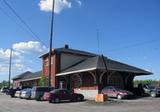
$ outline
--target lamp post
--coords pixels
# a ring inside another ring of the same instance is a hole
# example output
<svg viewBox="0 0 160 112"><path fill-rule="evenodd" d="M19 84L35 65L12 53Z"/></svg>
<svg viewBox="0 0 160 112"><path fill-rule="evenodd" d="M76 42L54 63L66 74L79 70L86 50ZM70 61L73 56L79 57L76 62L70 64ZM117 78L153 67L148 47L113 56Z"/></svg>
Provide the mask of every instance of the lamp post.
<svg viewBox="0 0 160 112"><path fill-rule="evenodd" d="M53 31L54 17L54 10L55 0L53 0L52 9L52 13L51 17L52 15L51 20L51 26L50 39L50 43L49 56L49 67L48 70L49 68L48 77L48 87L51 87L51 64L52 50L52 43Z"/></svg>

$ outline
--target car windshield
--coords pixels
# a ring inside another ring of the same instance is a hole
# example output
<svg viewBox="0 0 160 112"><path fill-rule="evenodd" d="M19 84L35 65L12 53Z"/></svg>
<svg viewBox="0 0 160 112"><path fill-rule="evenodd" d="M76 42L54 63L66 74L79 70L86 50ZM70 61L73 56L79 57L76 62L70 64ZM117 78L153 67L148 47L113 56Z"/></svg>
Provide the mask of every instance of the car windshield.
<svg viewBox="0 0 160 112"><path fill-rule="evenodd" d="M117 87L116 87L112 89L119 91L120 91L124 90Z"/></svg>
<svg viewBox="0 0 160 112"><path fill-rule="evenodd" d="M147 86L151 89L155 89L155 87L150 85Z"/></svg>
<svg viewBox="0 0 160 112"><path fill-rule="evenodd" d="M56 90L53 90L49 93L55 93L59 91L58 89L54 89Z"/></svg>

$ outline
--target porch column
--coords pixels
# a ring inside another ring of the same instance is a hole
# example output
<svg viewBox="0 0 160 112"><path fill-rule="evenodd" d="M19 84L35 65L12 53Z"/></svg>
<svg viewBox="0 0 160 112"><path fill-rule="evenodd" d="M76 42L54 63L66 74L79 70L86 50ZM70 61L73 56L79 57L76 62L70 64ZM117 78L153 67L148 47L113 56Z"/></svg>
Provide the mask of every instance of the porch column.
<svg viewBox="0 0 160 112"><path fill-rule="evenodd" d="M67 75L67 89L71 90L71 76L69 75Z"/></svg>

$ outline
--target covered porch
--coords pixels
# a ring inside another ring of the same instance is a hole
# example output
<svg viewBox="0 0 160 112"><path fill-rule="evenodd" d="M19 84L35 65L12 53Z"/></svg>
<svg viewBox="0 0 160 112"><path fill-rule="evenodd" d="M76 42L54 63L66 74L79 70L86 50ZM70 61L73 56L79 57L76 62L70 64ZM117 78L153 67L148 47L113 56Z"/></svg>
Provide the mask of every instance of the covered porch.
<svg viewBox="0 0 160 112"><path fill-rule="evenodd" d="M60 86L60 82L64 82L63 83L65 87L78 93L82 93L86 98L94 98L96 94L97 94L106 86L114 86L128 90L131 90L133 87L133 80L135 76L140 75L147 75L152 73L146 71L129 65L123 64L119 62L111 60L102 56L94 56L96 57L89 58L61 72L56 75L57 81L57 85Z"/></svg>

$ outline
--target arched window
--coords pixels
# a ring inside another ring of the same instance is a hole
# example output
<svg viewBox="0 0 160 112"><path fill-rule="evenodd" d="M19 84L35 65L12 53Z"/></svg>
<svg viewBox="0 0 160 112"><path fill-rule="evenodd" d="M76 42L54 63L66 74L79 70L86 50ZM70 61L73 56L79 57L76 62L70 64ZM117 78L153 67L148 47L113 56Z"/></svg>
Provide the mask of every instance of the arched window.
<svg viewBox="0 0 160 112"><path fill-rule="evenodd" d="M78 88L82 85L82 81L80 76L78 75L80 74L75 74L71 76L71 84L72 88Z"/></svg>
<svg viewBox="0 0 160 112"><path fill-rule="evenodd" d="M120 75L122 74L120 74L116 72L117 73L110 75L112 76L107 77L109 78L108 82L109 80L108 84L112 86L121 87L119 88L124 88L123 77Z"/></svg>

